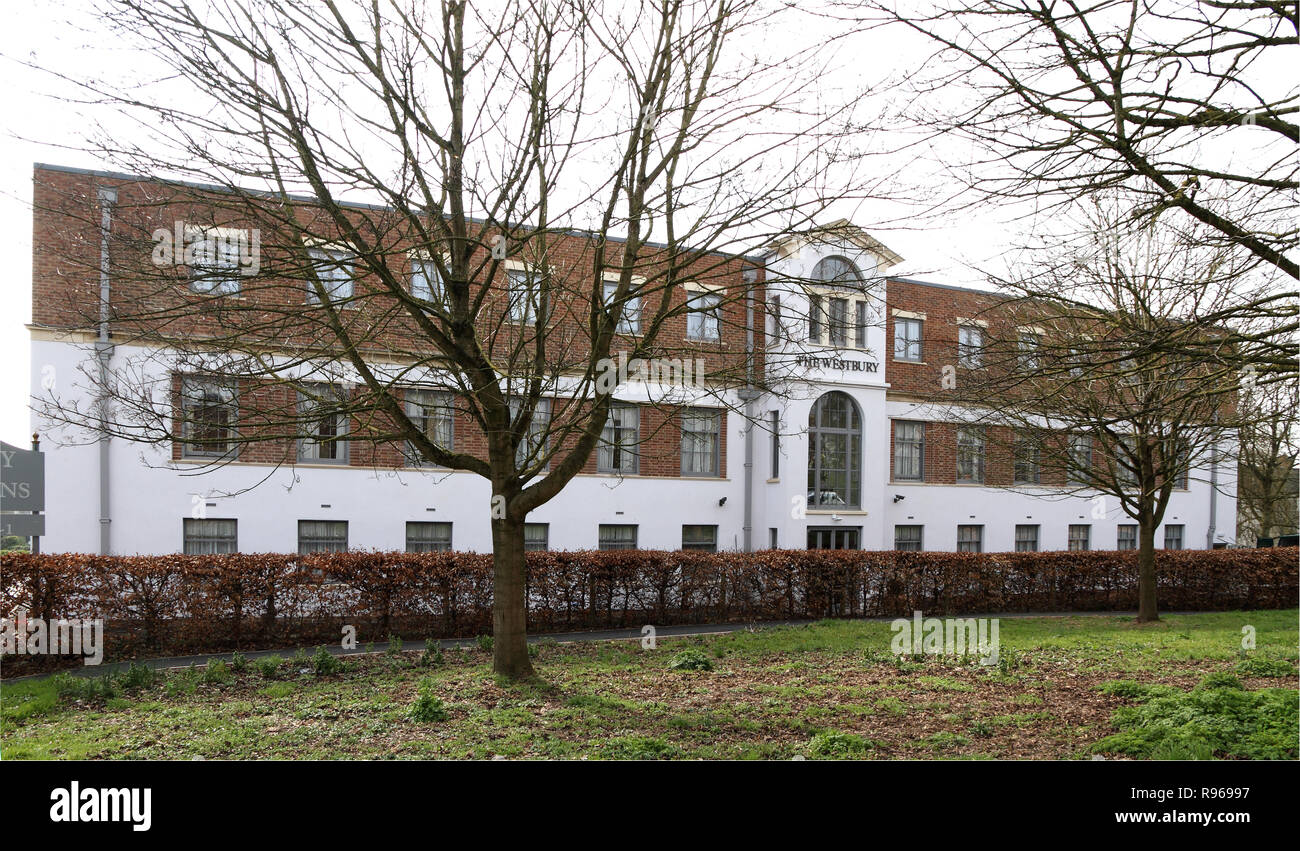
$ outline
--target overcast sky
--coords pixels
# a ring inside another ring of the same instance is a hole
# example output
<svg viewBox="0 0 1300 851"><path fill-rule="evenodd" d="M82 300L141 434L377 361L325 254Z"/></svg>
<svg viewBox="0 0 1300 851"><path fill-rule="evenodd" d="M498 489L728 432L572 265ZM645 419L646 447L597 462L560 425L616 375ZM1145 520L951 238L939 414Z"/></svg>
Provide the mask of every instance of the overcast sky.
<svg viewBox="0 0 1300 851"><path fill-rule="evenodd" d="M78 1L51 8L20 4L7 5L0 35L0 115L4 115L4 132L0 134L0 228L10 260L0 281L0 357L5 365L0 383L0 439L25 447L32 431L27 402L30 378L29 337L25 325L31 321L31 184L33 163L40 162L92 169L107 167L85 151L84 124L77 110L48 97L54 81L21 65L24 61L76 77L110 71L120 78L136 72L130 55L121 51L112 38L94 31L94 20L81 14ZM1034 222L1007 225L992 211L955 213L909 228L907 208L898 204L866 203L844 213L906 259L891 272L955 285L984 286L980 270L996 267ZM846 82L887 81L893 69L908 68L929 54L926 45L897 36L866 36L841 49ZM895 165L899 180L933 180L935 167L923 161L901 161ZM68 17L84 21L89 31L81 31L65 22Z"/></svg>

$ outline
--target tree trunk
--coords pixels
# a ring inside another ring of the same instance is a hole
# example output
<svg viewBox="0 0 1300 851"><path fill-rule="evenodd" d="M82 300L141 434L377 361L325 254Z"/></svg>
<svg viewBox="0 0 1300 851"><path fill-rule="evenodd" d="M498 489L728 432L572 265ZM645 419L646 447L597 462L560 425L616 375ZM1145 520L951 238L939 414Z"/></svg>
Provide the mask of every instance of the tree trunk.
<svg viewBox="0 0 1300 851"><path fill-rule="evenodd" d="M534 676L527 648L527 612L525 590L524 522L506 517L492 520L494 585L493 626L493 668L495 674L514 680L528 679Z"/></svg>
<svg viewBox="0 0 1300 851"><path fill-rule="evenodd" d="M1157 609L1155 551L1154 543L1155 535L1155 524L1149 520L1139 522L1139 603L1137 623L1155 622L1159 620Z"/></svg>

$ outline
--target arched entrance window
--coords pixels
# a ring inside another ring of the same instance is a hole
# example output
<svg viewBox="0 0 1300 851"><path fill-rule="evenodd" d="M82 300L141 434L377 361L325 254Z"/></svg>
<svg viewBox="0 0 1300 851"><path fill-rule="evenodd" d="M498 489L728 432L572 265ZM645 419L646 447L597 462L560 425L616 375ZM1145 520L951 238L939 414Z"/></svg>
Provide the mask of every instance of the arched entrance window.
<svg viewBox="0 0 1300 851"><path fill-rule="evenodd" d="M862 419L857 404L846 393L833 391L822 395L812 407L809 416L808 502L810 508L861 508Z"/></svg>
<svg viewBox="0 0 1300 851"><path fill-rule="evenodd" d="M863 279L856 265L846 258L838 255L824 258L817 263L813 271L812 279L820 283L856 286L862 285Z"/></svg>

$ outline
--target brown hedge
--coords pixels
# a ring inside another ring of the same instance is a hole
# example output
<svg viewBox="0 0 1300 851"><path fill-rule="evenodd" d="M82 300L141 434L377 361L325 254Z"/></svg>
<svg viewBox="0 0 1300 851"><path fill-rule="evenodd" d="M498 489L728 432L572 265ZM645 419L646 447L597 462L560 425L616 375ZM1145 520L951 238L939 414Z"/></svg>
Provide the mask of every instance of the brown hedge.
<svg viewBox="0 0 1300 851"><path fill-rule="evenodd" d="M196 653L242 648L297 646L339 642L342 624L355 624L361 641L383 641L391 632L408 638L471 636L491 632L491 555L470 553L355 552L313 555L269 554L118 556L6 553L0 561L0 612L22 606L41 618L104 618L107 658ZM910 615L915 609L929 614L1133 610L1137 603L1137 565L1135 552L967 553L769 550L749 554L652 551L528 553L530 630L539 633L642 625ZM1159 602L1165 610L1226 610L1294 607L1297 603L1297 548L1158 552Z"/></svg>

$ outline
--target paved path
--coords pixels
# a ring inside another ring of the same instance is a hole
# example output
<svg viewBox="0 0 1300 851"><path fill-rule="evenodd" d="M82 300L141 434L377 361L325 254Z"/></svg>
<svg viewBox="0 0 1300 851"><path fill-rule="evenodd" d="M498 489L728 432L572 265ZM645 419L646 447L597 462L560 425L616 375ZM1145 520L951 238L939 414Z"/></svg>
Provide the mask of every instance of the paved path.
<svg viewBox="0 0 1300 851"><path fill-rule="evenodd" d="M63 669L67 673L77 676L100 676L125 670L133 663L159 670L202 665L214 660L232 661L232 652L126 661ZM816 622L809 620L749 622L747 623L699 624L656 627L656 638L719 634L806 625ZM528 636L529 643L567 643L642 639L641 627L533 635ZM984 617L1004 619L1026 618L1105 617L1133 617L1136 611L1121 612L1077 612L960 614L953 617ZM387 652L387 642L375 642L375 650L367 651L364 644L355 649L345 649L337 645L326 646L326 650L335 656L380 655ZM295 654L298 648L240 651L245 658L251 660L277 655L287 659ZM477 638L437 640L437 645L443 649L453 649L476 646ZM422 651L425 647L424 640L403 641L403 651ZM53 671L8 679L3 682L15 682L49 676L61 671ZM854 619L873 621L893 621L893 616ZM1195 614L1191 612L1161 612L1162 615ZM303 648L313 652L318 644Z"/></svg>

